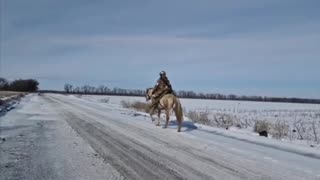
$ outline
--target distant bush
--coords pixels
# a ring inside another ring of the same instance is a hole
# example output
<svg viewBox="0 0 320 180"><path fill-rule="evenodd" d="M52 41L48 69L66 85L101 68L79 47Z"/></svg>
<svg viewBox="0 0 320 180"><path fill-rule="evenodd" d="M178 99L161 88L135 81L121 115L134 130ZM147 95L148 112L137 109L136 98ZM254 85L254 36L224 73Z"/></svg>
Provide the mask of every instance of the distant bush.
<svg viewBox="0 0 320 180"><path fill-rule="evenodd" d="M37 80L31 79L22 80L22 79L17 80L10 82L10 83L3 78L0 78L0 90L18 91L23 92L34 92L38 90L38 86L39 84Z"/></svg>
<svg viewBox="0 0 320 180"><path fill-rule="evenodd" d="M130 108L131 107L131 103L128 101L122 100L120 103L123 108Z"/></svg>
<svg viewBox="0 0 320 180"><path fill-rule="evenodd" d="M13 91L18 91L29 92L33 92L39 89L38 88L39 83L35 80L30 79L28 80L16 80L11 83L10 82L10 86L9 89Z"/></svg>
<svg viewBox="0 0 320 180"><path fill-rule="evenodd" d="M209 112L207 111L202 112L198 112L190 110L189 112L188 110L187 116L195 123L203 124L208 125L210 124L209 116Z"/></svg>
<svg viewBox="0 0 320 180"><path fill-rule="evenodd" d="M4 90L5 91L9 89L9 82L5 79L0 77L0 90Z"/></svg>
<svg viewBox="0 0 320 180"><path fill-rule="evenodd" d="M218 113L214 115L214 122L215 126L220 127L227 128L233 125L235 120L231 115L224 113Z"/></svg>
<svg viewBox="0 0 320 180"><path fill-rule="evenodd" d="M200 121L199 120L200 118L198 112L196 111L190 110L184 114L188 115L186 116L188 117L194 122Z"/></svg>
<svg viewBox="0 0 320 180"><path fill-rule="evenodd" d="M105 103L109 103L110 99L111 98L104 98L100 100L100 102Z"/></svg>
<svg viewBox="0 0 320 180"><path fill-rule="evenodd" d="M288 123L284 120L279 120L277 121L273 124L271 128L272 128L271 133L273 136L274 137L280 139L284 137L288 136L289 131L289 127Z"/></svg>
<svg viewBox="0 0 320 180"><path fill-rule="evenodd" d="M187 117L189 117L193 122L201 124L208 125L212 126L219 127L227 128L237 123L233 122L235 121L234 117L231 116L231 115L224 113L218 113L210 115L210 114L209 110L202 111L200 112L192 110L190 110L185 113Z"/></svg>
<svg viewBox="0 0 320 180"><path fill-rule="evenodd" d="M272 126L271 123L265 120L257 120L254 125L254 132L258 132L257 133L264 131L269 132L269 130L270 130Z"/></svg>

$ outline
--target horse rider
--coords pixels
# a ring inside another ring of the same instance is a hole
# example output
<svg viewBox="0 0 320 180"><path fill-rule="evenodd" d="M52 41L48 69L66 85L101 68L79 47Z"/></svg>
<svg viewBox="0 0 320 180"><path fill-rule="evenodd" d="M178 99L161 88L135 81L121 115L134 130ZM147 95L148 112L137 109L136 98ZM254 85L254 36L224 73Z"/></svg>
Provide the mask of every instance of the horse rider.
<svg viewBox="0 0 320 180"><path fill-rule="evenodd" d="M152 96L153 100L153 101L150 107L150 112L155 111L153 110L157 107L160 100L164 95L169 94L173 94L174 92L172 88L171 84L166 75L166 73L165 71L161 71L160 73L160 77L157 81L157 83L154 88Z"/></svg>

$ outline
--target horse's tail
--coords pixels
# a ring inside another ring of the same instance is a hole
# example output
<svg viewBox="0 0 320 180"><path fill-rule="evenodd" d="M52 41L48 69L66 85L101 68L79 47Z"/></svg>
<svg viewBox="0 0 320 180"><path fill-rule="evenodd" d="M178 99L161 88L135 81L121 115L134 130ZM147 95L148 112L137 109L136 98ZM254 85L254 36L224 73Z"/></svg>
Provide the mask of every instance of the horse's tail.
<svg viewBox="0 0 320 180"><path fill-rule="evenodd" d="M173 98L175 99L175 107L174 109L177 120L178 121L182 122L183 120L183 110L180 102L178 98L177 97Z"/></svg>

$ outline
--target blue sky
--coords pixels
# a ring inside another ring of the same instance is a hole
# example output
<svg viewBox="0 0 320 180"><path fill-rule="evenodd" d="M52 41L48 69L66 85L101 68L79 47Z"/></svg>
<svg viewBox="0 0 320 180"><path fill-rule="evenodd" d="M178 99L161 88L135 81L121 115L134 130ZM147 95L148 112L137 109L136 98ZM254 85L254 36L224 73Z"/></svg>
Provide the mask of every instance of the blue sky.
<svg viewBox="0 0 320 180"><path fill-rule="evenodd" d="M153 86L161 70L166 70L174 88L178 90L193 90L199 92L216 92L225 94L278 96L320 98L320 1L316 0L303 1L299 0L240 0L217 1L213 0L164 0L160 1L148 0L70 0L66 1L58 0L1 0L1 70L0 75L9 79L24 78L36 78L41 82L40 89L62 89L65 82L77 85L85 84L140 89Z"/></svg>

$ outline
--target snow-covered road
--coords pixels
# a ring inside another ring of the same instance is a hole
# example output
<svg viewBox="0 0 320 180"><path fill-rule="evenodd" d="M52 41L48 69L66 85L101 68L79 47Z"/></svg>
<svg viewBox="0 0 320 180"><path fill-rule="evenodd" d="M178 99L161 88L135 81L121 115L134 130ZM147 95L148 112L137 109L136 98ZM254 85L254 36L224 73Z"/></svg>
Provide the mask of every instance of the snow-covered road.
<svg viewBox="0 0 320 180"><path fill-rule="evenodd" d="M320 179L320 159L316 157L294 153L265 145L261 143L255 143L225 136L195 128L192 123L186 122L182 133L177 133L174 122L168 129L154 126L151 122L150 118L136 112L111 105L95 103L71 96L48 94L42 96L32 95L25 98L18 109L11 112L0 119L0 137L6 137L6 141L0 144L1 149L0 164L0 179L57 179L231 179L312 179ZM12 155L12 151L22 154L19 158ZM24 168L29 169L31 173L24 172ZM19 137L25 142L19 142ZM22 166L26 161L28 165Z"/></svg>

